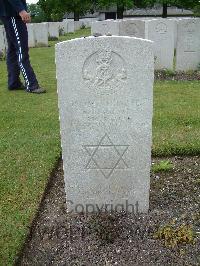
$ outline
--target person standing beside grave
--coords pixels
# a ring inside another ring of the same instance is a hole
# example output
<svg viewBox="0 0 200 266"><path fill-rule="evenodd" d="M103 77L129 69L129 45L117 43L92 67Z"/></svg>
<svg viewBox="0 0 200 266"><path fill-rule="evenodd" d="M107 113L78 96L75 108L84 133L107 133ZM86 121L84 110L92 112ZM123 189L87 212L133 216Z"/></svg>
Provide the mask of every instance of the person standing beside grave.
<svg viewBox="0 0 200 266"><path fill-rule="evenodd" d="M26 23L29 23L31 20L31 16L27 11L27 7L26 0L0 0L0 19L3 23L5 28L8 45L7 56L8 83L8 90L15 90L24 89L30 93L34 93L38 94L47 92L46 90L40 87L37 80L36 76L31 66L29 58L28 37L28 33ZM25 82L25 87L20 80L20 70L22 74Z"/></svg>

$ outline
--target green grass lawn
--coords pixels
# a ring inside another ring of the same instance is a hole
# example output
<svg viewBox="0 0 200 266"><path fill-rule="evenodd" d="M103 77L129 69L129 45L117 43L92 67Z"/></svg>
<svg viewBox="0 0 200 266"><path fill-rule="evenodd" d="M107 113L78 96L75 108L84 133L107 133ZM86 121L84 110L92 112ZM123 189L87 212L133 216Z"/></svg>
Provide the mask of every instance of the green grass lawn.
<svg viewBox="0 0 200 266"><path fill-rule="evenodd" d="M164 82L156 82L154 88L154 108L153 131L153 155L159 156L182 155L194 155L200 153L200 85L200 81L187 81L183 82L171 81L166 81Z"/></svg>
<svg viewBox="0 0 200 266"><path fill-rule="evenodd" d="M0 62L0 164L0 265L12 265L15 258L22 246L28 232L28 229L35 214L47 183L49 175L61 152L60 143L59 125L57 101L54 55L54 46L55 42L50 42L51 47L45 48L39 48L31 49L30 54L33 67L42 86L48 89L48 93L43 95L34 95L26 93L22 91L12 92L7 91L6 70L5 62ZM199 82L156 82L154 90L154 111L153 134L153 155L170 155L199 154L200 150L200 123L199 119L200 115L199 101L200 97L200 86ZM74 34L69 34L60 39L65 40L81 36L87 36L90 30L82 30Z"/></svg>

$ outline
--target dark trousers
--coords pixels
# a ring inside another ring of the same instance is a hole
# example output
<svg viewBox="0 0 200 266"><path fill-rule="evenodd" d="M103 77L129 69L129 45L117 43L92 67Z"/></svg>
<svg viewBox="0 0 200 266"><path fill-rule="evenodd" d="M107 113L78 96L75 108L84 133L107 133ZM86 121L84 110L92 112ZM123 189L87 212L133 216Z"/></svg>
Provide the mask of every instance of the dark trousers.
<svg viewBox="0 0 200 266"><path fill-rule="evenodd" d="M38 82L35 75L30 63L29 57L28 38L28 34L26 25L20 17L0 17L3 23L5 28L8 45L7 56L8 82L8 89L14 89L20 86L21 82L20 81L20 69L25 81L26 89L29 91L34 89L38 86Z"/></svg>

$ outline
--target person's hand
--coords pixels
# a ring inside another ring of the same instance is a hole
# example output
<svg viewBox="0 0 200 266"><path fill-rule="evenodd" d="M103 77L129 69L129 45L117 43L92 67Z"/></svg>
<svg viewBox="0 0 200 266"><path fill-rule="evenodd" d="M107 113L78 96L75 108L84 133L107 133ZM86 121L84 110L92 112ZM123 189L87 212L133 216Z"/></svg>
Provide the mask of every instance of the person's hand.
<svg viewBox="0 0 200 266"><path fill-rule="evenodd" d="M24 10L20 12L19 13L19 14L22 19L24 23L30 23L31 21L31 17L29 13L28 13Z"/></svg>

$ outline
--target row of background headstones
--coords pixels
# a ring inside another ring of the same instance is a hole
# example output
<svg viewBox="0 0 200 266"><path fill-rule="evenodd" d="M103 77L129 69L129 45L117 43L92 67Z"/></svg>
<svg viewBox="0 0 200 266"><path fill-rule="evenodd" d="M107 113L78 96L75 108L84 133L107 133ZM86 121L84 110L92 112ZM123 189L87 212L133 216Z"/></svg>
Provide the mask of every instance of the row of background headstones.
<svg viewBox="0 0 200 266"><path fill-rule="evenodd" d="M169 19L141 19L121 20L117 21L111 20L101 21L93 23L91 29L92 35L98 34L103 35L110 35L138 37L139 38L148 39L155 42L154 43L155 69L167 69L180 71L195 70L199 68L200 60L200 18L187 18L173 18Z"/></svg>
<svg viewBox="0 0 200 266"><path fill-rule="evenodd" d="M61 22L47 22L41 23L27 24L27 28L29 37L29 47L31 48L35 47L48 46L48 41L49 37L52 38L57 38L60 36L58 35L63 35L67 33L72 33L77 30L81 29L83 27L91 27L92 22L92 18L90 19L83 19L79 21L68 20L64 20ZM4 52L7 48L7 44L5 31L3 26L0 26L0 51Z"/></svg>
<svg viewBox="0 0 200 266"><path fill-rule="evenodd" d="M117 20L93 21L94 19L83 19L79 21L67 20L67 19L62 22L53 22L43 23L27 24L27 27L29 35L29 47L35 47L48 46L48 41L49 37L54 38L58 38L60 34L65 34L79 29L82 27L91 27L91 35L98 34L105 35L110 34L112 35L137 37L154 41L155 69L168 69L180 71L194 70L199 68L200 60L200 19L187 18L177 19L179 18L165 19L139 19ZM7 44L3 26L0 26L0 51L6 50Z"/></svg>
<svg viewBox="0 0 200 266"><path fill-rule="evenodd" d="M78 21L68 20L64 20L61 22L49 22L43 23L27 24L27 27L29 35L29 47L48 46L48 38L57 38L60 36L58 35L63 35L68 33L72 33L77 30L81 29L83 26L86 27L91 27L92 21L90 20L85 19L83 20Z"/></svg>

